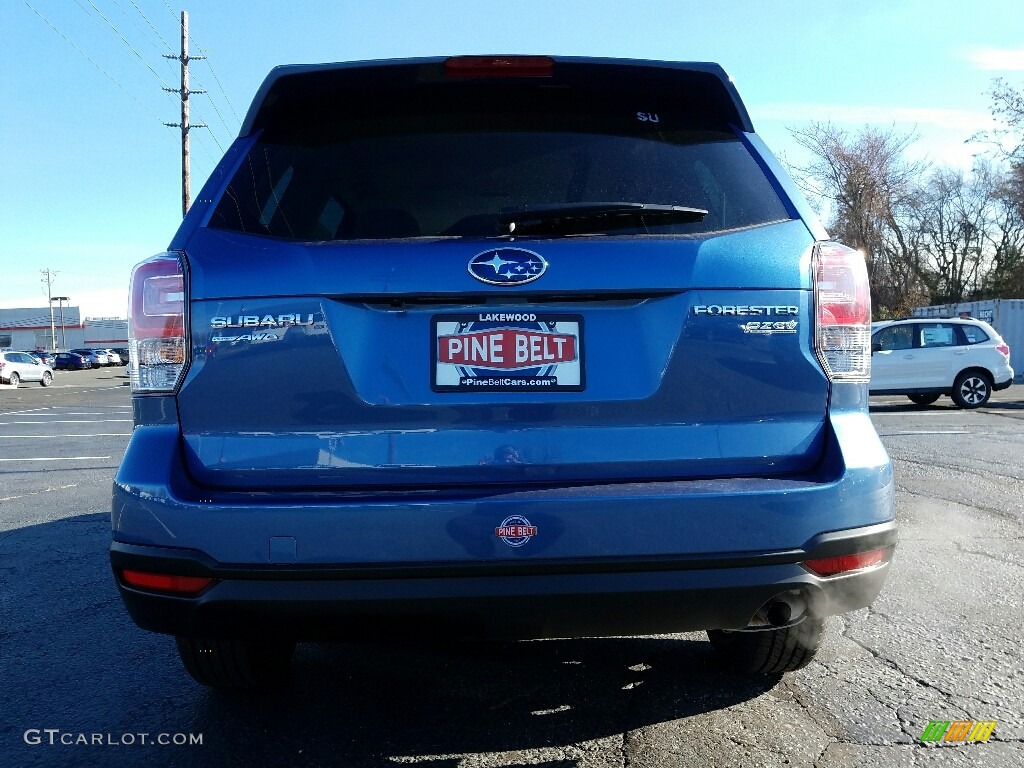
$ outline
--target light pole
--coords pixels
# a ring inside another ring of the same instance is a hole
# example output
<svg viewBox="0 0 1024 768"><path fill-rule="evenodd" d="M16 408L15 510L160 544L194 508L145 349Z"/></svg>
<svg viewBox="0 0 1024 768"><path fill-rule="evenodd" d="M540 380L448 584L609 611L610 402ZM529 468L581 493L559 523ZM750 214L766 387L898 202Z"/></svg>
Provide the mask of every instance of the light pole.
<svg viewBox="0 0 1024 768"><path fill-rule="evenodd" d="M56 299L59 303L61 331L61 348L66 351L65 323L63 313L63 302L68 302L70 297L62 296L51 297L51 302Z"/></svg>

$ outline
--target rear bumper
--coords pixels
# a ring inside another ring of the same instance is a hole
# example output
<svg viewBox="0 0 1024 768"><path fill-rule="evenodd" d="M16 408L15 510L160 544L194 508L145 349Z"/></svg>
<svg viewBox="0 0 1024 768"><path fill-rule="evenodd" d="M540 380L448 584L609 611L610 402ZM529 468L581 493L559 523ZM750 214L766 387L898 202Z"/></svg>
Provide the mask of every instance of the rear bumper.
<svg viewBox="0 0 1024 768"><path fill-rule="evenodd" d="M743 627L767 601L788 590L802 590L813 615L825 616L865 607L880 592L889 562L844 576L822 579L800 564L805 560L859 553L895 545L894 488L891 465L866 412L866 387L835 385L822 459L814 470L802 476L665 481L525 489L431 490L386 494L216 491L195 484L185 466L172 398L151 402L165 423L137 427L115 480L112 503L113 542L110 556L128 612L140 627L167 634L230 637L283 634L308 639L340 637L424 635L552 637L642 634ZM120 575L123 569L216 579L198 596L183 597L125 586ZM533 531L524 543L511 545L502 531L518 515Z"/></svg>
<svg viewBox="0 0 1024 768"><path fill-rule="evenodd" d="M799 563L803 560L895 547L896 524L890 523L821 535L799 551L650 560L620 558L590 561L468 565L317 566L312 568L234 567L221 565L196 552L113 543L111 564L118 577L124 569L209 577L217 580L196 597L183 597L130 587L118 578L121 595L134 622L146 630L175 635L239 638L287 637L301 640L448 637L542 638L649 634L747 626L760 607L783 591L800 590L814 616L829 616L865 607L877 596L886 577L890 560L871 568L836 577L821 578Z"/></svg>

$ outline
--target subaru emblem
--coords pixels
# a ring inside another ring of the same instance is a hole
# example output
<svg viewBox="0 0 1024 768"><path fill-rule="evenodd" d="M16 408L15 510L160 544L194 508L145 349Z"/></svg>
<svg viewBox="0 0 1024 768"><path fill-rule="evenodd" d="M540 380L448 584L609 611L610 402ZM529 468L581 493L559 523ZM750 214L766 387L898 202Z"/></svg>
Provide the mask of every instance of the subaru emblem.
<svg viewBox="0 0 1024 768"><path fill-rule="evenodd" d="M541 277L548 267L546 260L538 254L524 249L514 248L498 248L483 252L473 257L468 265L468 271L476 280L493 285L518 285L531 282Z"/></svg>

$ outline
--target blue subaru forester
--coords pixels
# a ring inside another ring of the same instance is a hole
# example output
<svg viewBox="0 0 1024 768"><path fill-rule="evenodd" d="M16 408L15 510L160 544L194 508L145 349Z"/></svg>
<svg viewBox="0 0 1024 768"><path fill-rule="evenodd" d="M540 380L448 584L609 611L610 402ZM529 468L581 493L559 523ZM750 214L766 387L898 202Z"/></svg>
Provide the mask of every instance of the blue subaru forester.
<svg viewBox="0 0 1024 768"><path fill-rule="evenodd" d="M267 77L234 141L165 252L138 265L131 278L131 367L135 428L113 488L111 562L126 608L139 627L175 636L186 670L202 684L246 689L282 681L297 641L440 637L558 638L706 630L725 663L746 671L778 673L806 665L818 646L825 617L869 605L883 585L896 541L891 464L867 415L871 315L863 255L832 242L757 134L728 76L716 64L510 56L464 57L278 67Z"/></svg>

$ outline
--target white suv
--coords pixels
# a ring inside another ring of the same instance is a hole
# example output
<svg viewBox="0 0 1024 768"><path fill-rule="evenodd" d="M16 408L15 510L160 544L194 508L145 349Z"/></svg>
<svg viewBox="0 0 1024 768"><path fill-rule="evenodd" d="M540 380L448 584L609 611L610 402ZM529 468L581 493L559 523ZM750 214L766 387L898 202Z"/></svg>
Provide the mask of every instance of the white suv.
<svg viewBox="0 0 1024 768"><path fill-rule="evenodd" d="M870 386L870 395L906 394L917 405L929 405L943 395L949 395L960 408L976 408L987 403L993 391L1003 390L1012 384L1014 373L1009 363L1010 349L996 331L985 322L969 319L925 319L921 318L872 323L872 368Z"/></svg>
<svg viewBox="0 0 1024 768"><path fill-rule="evenodd" d="M0 382L9 384L16 387L23 381L33 381L38 382L43 386L49 386L54 378L52 368L27 353L14 351L2 351L0 355Z"/></svg>

